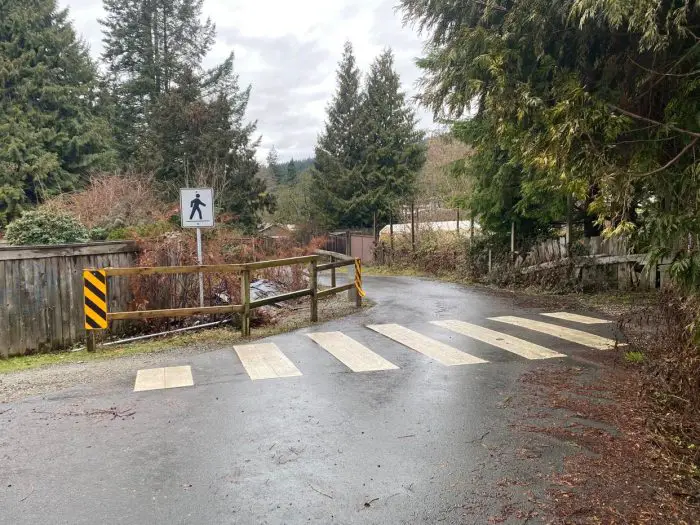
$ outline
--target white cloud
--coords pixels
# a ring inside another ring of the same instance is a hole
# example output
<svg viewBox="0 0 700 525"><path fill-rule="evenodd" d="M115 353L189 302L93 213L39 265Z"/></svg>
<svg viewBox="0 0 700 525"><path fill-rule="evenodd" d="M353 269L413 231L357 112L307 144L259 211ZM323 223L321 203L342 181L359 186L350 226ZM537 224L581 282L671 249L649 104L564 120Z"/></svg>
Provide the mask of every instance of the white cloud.
<svg viewBox="0 0 700 525"><path fill-rule="evenodd" d="M393 11L396 0L303 0L296 2L285 0L205 0L203 16L211 18L217 27L217 41L204 64L211 65L221 61L233 50L236 56L235 65L242 87L252 83L252 92L247 117L258 122L258 130L263 139L258 156L262 160L274 143L282 160L312 156L317 134L322 130L326 107L335 89L335 73L346 39L353 43L360 68L366 72L374 58L386 47L392 47L396 56L396 67L401 76L405 91L410 95L416 94L415 83L420 73L413 60L421 54L422 46L420 38L410 27L403 27L400 14ZM98 0L59 0L60 4L69 8L77 30L91 46L92 55L99 56L102 49L100 24L96 20L105 15ZM421 126L426 129L434 127L428 111L417 108Z"/></svg>

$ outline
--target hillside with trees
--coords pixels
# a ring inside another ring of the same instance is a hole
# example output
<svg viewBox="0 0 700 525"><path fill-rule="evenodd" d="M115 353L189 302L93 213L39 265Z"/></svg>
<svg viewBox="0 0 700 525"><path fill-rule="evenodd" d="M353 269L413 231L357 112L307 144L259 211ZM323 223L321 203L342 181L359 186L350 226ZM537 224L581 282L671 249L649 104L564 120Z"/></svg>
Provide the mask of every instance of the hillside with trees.
<svg viewBox="0 0 700 525"><path fill-rule="evenodd" d="M243 230L255 230L263 215L274 210L275 200L258 174L256 125L245 116L252 87L240 87L232 55L211 69L201 65L216 40L215 24L202 18L202 0L159 0L143 3L115 0L104 0L106 15L101 22L105 47L99 62L93 61L69 22L67 10L59 10L55 0L30 0L4 3L0 7L0 76L3 80L0 102L0 228L20 216L23 212L55 196L85 188L90 177L126 172L154 186L164 202L175 202L179 187L196 184L215 187L221 219Z"/></svg>

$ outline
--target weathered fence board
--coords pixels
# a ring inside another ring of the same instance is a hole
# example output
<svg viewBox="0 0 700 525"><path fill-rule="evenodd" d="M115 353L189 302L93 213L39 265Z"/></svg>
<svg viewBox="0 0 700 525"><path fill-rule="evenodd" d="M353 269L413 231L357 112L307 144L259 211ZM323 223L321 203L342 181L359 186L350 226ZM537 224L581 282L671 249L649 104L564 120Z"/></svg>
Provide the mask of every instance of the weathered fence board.
<svg viewBox="0 0 700 525"><path fill-rule="evenodd" d="M0 357L5 357L64 348L84 339L83 320L82 273L83 268L98 267L126 267L134 265L138 249L133 242L108 242L73 245L18 247L0 247ZM126 309L130 300L130 289L119 279L115 279L109 291L109 308L116 311Z"/></svg>

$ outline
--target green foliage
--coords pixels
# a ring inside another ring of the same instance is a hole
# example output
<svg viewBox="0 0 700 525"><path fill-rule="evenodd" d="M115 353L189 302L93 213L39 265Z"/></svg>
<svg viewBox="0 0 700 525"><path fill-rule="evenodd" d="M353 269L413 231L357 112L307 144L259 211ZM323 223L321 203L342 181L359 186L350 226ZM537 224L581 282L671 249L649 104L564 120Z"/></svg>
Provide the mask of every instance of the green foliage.
<svg viewBox="0 0 700 525"><path fill-rule="evenodd" d="M644 362L645 357L643 353L639 351L627 351L624 355L625 360L630 363L637 364Z"/></svg>
<svg viewBox="0 0 700 525"><path fill-rule="evenodd" d="M0 227L17 216L23 209L53 195L74 189L89 170L110 166L112 159L109 128L99 109L100 101L95 67L89 58L87 49L77 38L68 20L66 11L57 9L55 0L28 0L20 2L4 2L0 4Z"/></svg>
<svg viewBox="0 0 700 525"><path fill-rule="evenodd" d="M338 88L334 99L328 110L325 132L318 139L314 172L314 198L318 208L317 215L323 218L327 226L362 227L372 225L375 215L380 220L386 218L403 202L409 201L415 192L416 172L425 164L425 148L422 143L423 135L416 130L415 116L406 103L405 95L400 89L400 79L394 68L392 50L384 51L372 65L364 91L360 92L360 72L356 66L352 46L347 42L338 72Z"/></svg>
<svg viewBox="0 0 700 525"><path fill-rule="evenodd" d="M360 83L360 72L356 65L356 61L351 42L346 42L343 55L337 73L337 89L333 100L328 108L324 132L319 137L315 152L314 179L314 202L317 207L316 214L324 225L331 227L351 222L356 212L348 209L347 202L351 199L357 183L364 145L364 137L360 136L359 121L361 100Z"/></svg>
<svg viewBox="0 0 700 525"><path fill-rule="evenodd" d="M6 240L12 245L45 245L79 243L87 242L90 237L89 230L75 218L65 215L60 215L38 211L27 211L20 218L16 219L9 224L6 231Z"/></svg>
<svg viewBox="0 0 700 525"><path fill-rule="evenodd" d="M286 224L306 224L311 226L315 226L315 207L312 200L314 179L311 173L308 171L301 174L295 184L291 185L279 186L277 193L277 207L274 216L275 222Z"/></svg>
<svg viewBox="0 0 700 525"><path fill-rule="evenodd" d="M126 164L133 164L142 132L147 128L150 107L161 95L169 93L176 81L186 70L200 66L202 60L214 44L215 28L211 20L201 21L201 15L203 0L150 0L146 2L136 2L132 0L103 0L106 17L99 22L103 25L104 47L102 58L107 66L110 89L115 107L114 129L122 161ZM224 64L208 72L208 83L215 84L222 70L230 67L231 57Z"/></svg>
<svg viewBox="0 0 700 525"><path fill-rule="evenodd" d="M358 201L365 206L367 215L376 212L378 220L388 220L390 215L396 211L400 204L408 202L414 195L416 188L416 177L426 160L426 148L423 142L424 134L416 129L417 125L414 113L406 103L405 95L401 90L400 78L394 69L393 52L389 49L381 54L371 66L361 110L361 132L366 139L366 144L363 155L361 195L353 195L353 205ZM370 224L369 216L365 225Z"/></svg>
<svg viewBox="0 0 700 525"><path fill-rule="evenodd" d="M476 193L471 203L487 214L486 221L497 218L500 209L505 219L535 220L543 224L557 217L562 221L561 203L573 194L576 218L583 222L589 235L604 226L607 234L634 233L639 246L677 260L677 281L699 290L700 266L691 261L697 252L700 223L696 218L700 189L697 158L700 135L700 81L697 68L700 58L697 28L700 24L700 13L695 2L643 0L570 0L554 3L545 0L485 2L438 0L401 0L406 20L429 34L427 53L419 62L424 71L421 99L438 114L453 120L458 137L465 131L458 121L471 112L475 123L469 134L478 152L461 166L462 173L476 178Z"/></svg>
<svg viewBox="0 0 700 525"><path fill-rule="evenodd" d="M159 221L147 224L137 226L117 228L110 231L105 239L109 240L146 239L159 237L166 233L178 230L180 224L179 217L175 217L174 220L166 221Z"/></svg>

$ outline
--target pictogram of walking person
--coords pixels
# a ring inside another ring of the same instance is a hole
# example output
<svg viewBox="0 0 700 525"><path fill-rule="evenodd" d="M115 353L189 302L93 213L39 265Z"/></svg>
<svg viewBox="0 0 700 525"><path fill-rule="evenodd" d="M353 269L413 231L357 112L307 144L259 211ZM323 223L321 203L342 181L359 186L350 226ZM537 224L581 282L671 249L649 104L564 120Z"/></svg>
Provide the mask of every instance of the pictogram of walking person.
<svg viewBox="0 0 700 525"><path fill-rule="evenodd" d="M195 213L199 213L199 220L202 221L202 211L200 207L201 206L207 207L205 206L207 205L200 200L200 195L198 192L195 199L190 202L190 206L192 209L189 219L190 221L193 220Z"/></svg>

